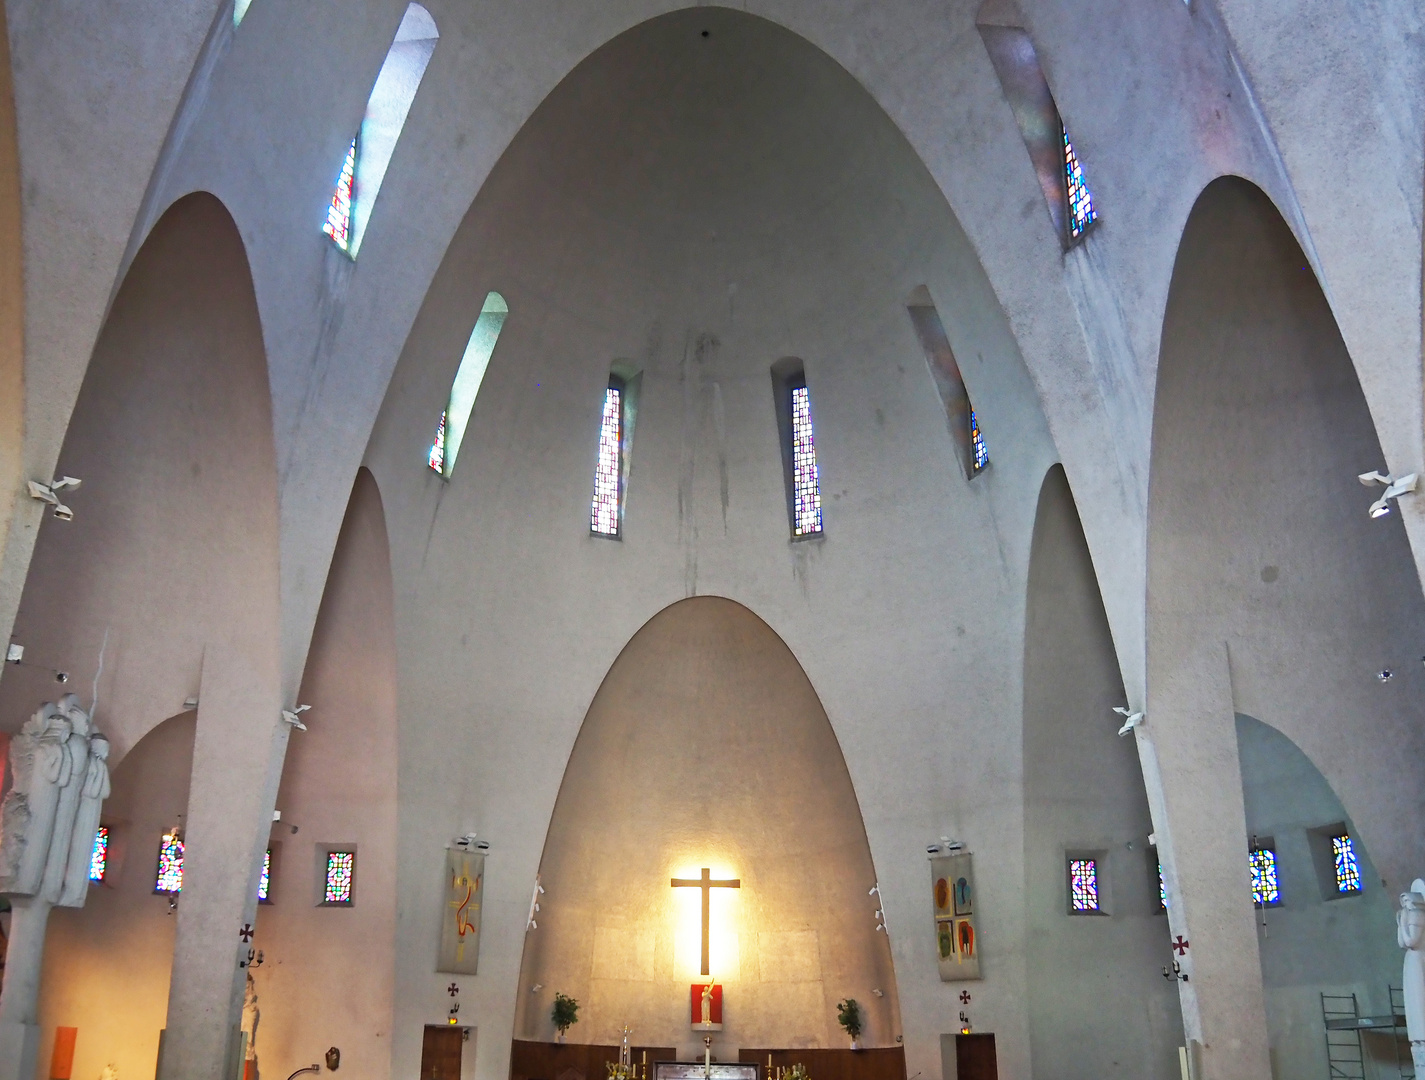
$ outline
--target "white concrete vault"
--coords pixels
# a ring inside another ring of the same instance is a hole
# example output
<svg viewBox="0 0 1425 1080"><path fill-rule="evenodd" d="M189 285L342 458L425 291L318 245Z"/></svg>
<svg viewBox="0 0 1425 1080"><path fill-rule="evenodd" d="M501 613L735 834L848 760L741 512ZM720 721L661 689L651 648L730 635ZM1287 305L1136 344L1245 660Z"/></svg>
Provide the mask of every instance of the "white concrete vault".
<svg viewBox="0 0 1425 1080"><path fill-rule="evenodd" d="M45 666L88 688L109 629L100 711L119 758L193 695L212 704L198 720L193 778L229 768L215 729L240 742L241 779L205 805L226 857L181 910L170 1028L194 1034L166 1075L213 1075L237 988L224 965L266 827L285 761L279 710L344 661L318 656L318 616L345 563L337 541L356 501L389 531L397 728L398 881L414 883L396 926L390 1069L413 1070L421 1017L441 1016L443 987L424 959L435 880L415 853L474 827L494 839L484 969L465 991L481 1027L472 1066L484 1080L503 1076L528 891L577 726L620 648L668 603L713 591L748 605L786 642L819 692L848 768L886 894L910 1071L934 1076L951 996L917 946L924 880L916 845L951 829L979 852L1001 948L975 1010L999 1035L1007 1075L1038 1075L1031 1047L1051 1029L1022 1007L1034 963L1025 936L1044 847L1028 841L1026 654L1054 657L1067 616L1032 650L1025 621L1041 481L1057 461L1058 561L1076 596L1102 599L1092 622L1093 708L1115 694L1150 717L1136 739L1183 932L1208 944L1182 1014L1188 1037L1241 1045L1205 1059L1208 1076L1262 1076L1270 1041L1247 909L1204 911L1201 889L1240 869L1241 813L1194 816L1207 789L1240 811L1232 715L1257 715L1291 739L1336 792L1392 890L1418 872L1418 720L1405 690L1421 677L1425 502L1407 497L1387 522L1367 522L1356 472L1425 468L1421 370L1425 85L1420 7L1412 2L1038 0L1022 14L1103 216L1085 242L1064 252L978 31L977 0L748 0L734 8L669 0L430 0L439 37L354 263L319 233L334 180L406 0L254 0L236 29L230 0L112 5L6 0L0 102L0 621L40 667L0 670L0 726L10 732L55 688ZM803 360L816 411L829 520L825 541L787 549L766 368L781 356ZM598 395L616 361L645 372L624 541L584 536ZM494 288L511 306L456 474L443 484L420 465L479 299ZM921 286L936 302L991 447L992 471L965 484L903 304ZM1206 237L1219 219L1309 275L1314 293L1234 308L1199 301L1231 254ZM63 470L82 476L74 523L53 522L22 488ZM1263 358L1234 369L1203 343L1229 323L1263 343ZM224 310L226 338L190 317L207 302ZM1219 384L1192 383L1192 358L1211 352ZM1257 491L1232 478L1257 467L1276 478ZM149 372L197 356L177 384ZM147 277L152 307L139 319L132 296ZM1299 397L1273 380L1312 371ZM127 320L142 358L113 344ZM221 281L240 302L197 295Z"/></svg>

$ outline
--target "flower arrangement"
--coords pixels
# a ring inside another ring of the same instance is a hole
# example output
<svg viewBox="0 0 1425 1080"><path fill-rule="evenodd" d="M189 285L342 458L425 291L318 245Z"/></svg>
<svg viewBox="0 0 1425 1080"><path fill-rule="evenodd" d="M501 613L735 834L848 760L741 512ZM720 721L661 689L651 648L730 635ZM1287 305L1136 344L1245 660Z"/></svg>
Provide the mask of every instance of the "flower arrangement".
<svg viewBox="0 0 1425 1080"><path fill-rule="evenodd" d="M551 1012L551 1018L562 1040L568 1028L577 1023L579 1005L577 1000L562 993L556 992Z"/></svg>
<svg viewBox="0 0 1425 1080"><path fill-rule="evenodd" d="M853 1050L856 1046L856 1041L862 1030L862 1018L858 1002L853 998L849 998L837 1004L839 1023L851 1038Z"/></svg>

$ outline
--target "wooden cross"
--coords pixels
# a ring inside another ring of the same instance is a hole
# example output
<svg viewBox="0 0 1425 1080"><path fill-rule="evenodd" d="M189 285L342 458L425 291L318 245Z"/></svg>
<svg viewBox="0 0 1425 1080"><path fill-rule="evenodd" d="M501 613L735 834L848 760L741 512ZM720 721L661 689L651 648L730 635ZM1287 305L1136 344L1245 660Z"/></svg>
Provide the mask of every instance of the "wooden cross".
<svg viewBox="0 0 1425 1080"><path fill-rule="evenodd" d="M715 887L740 888L740 879L714 880L710 879L710 868L703 867L700 879L671 879L671 887L696 887L701 889L701 975L710 975L709 948L710 900L710 888Z"/></svg>

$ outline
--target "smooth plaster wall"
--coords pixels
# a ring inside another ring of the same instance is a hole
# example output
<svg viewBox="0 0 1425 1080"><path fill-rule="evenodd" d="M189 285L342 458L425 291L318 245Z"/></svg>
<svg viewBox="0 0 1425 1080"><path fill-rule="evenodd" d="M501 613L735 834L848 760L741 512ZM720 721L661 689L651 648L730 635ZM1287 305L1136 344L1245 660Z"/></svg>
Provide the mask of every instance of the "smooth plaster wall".
<svg viewBox="0 0 1425 1080"><path fill-rule="evenodd" d="M1208 1066L1207 1076L1236 1075L1235 1068L1265 1069L1268 1043L1245 861L1233 712L1265 717L1303 751L1337 793L1393 892L1418 873L1418 833L1399 824L1419 819L1422 808L1420 684L1425 678L1414 643L1425 637L1425 609L1400 518L1368 519L1369 494L1355 478L1383 460L1347 351L1310 266L1268 198L1247 182L1229 177L1206 188L1183 237L1165 319L1154 437L1149 593L1149 688L1146 732L1163 761L1169 839L1182 891L1171 931L1192 940L1193 983L1183 993L1207 1009L1209 1056L1244 1054L1237 1065ZM1387 666L1399 674L1384 685L1374 675Z"/></svg>
<svg viewBox="0 0 1425 1080"><path fill-rule="evenodd" d="M1030 566L1026 617L1024 727L1025 863L1029 1026L1035 1076L1049 1080L1099 1080L1106 1077L1179 1080L1177 1049L1184 1041L1177 990L1161 977L1169 921L1160 906L1155 849L1147 844L1153 826L1133 739L1116 736L1120 718L1110 710L1126 701L1116 656L1078 515L1063 469L1056 465L1047 472L1039 498ZM1066 861L1070 852L1097 858L1103 915L1070 915Z"/></svg>
<svg viewBox="0 0 1425 1080"><path fill-rule="evenodd" d="M867 895L876 878L851 780L827 717L797 660L771 629L743 606L719 597L697 596L678 602L654 617L622 650L594 699L566 767L539 870L544 888L537 928L526 936L515 1030L524 1038L553 1040L549 1011L556 990L584 1003L572 1041L612 1044L630 1023L640 1044L678 1046L684 1059L696 1056L702 1039L689 1029L690 983L701 982L696 936L687 933L698 890L675 896L669 878L697 878L699 866L741 881L740 888L711 896L714 907L712 975L724 985L723 1030L713 1038L716 1055L734 1061L740 1047L840 1047L847 1041L836 1020L836 1002L855 997L864 1016L863 1046L896 1046L900 1032L892 958Z"/></svg>
<svg viewBox="0 0 1425 1080"><path fill-rule="evenodd" d="M1354 836L1354 829L1340 802L1314 764L1282 734L1258 719L1238 714L1236 721L1248 837L1270 838L1275 844L1281 904L1257 910L1258 939L1272 1050L1273 1076L1282 1079L1329 1075L1320 994L1356 994L1361 1015L1383 1016L1391 1013L1388 986L1401 987L1402 953L1395 943L1395 896L1386 893L1363 839L1355 837L1363 884L1361 893L1324 899L1308 838L1308 830L1345 823ZM1396 1065L1395 1051L1387 1037L1367 1034L1364 1049L1389 1076Z"/></svg>
<svg viewBox="0 0 1425 1080"><path fill-rule="evenodd" d="M398 935L396 1069L415 1068L421 1024L444 1020L449 978L435 973L442 849L472 828L491 841L479 976L462 984L462 1016L480 1028L475 1075L504 1077L530 893L568 755L597 688L626 642L658 611L687 595L718 594L745 604L785 641L817 690L845 756L884 893L911 1074L939 1070L939 1035L954 1026L962 987L938 981L925 842L954 834L976 851L986 978L975 994L977 1028L997 1032L1003 1076L1029 1074L1023 979L1022 850L1019 715L1024 577L1038 486L1054 455L1023 366L972 251L924 168L873 101L834 63L785 30L738 13L709 8L658 19L611 43L550 97L490 178L450 250L403 355L367 458L387 505L395 580L401 704L401 880L410 886ZM820 541L790 543L769 366L784 355L804 360L815 415L827 530ZM623 540L592 539L587 530L599 412L610 364L621 359L644 371ZM934 296L989 441L992 465L967 483L904 302L920 284ZM495 287L511 306L450 482L425 468L430 439L481 300Z"/></svg>
<svg viewBox="0 0 1425 1080"><path fill-rule="evenodd" d="M78 1026L74 1077L95 1077L111 1062L120 1077L146 1077L152 1074L167 1010L170 971L177 920L169 911L169 896L154 892L159 848L163 834L186 818L197 716L189 711L162 722L140 741L112 772L112 794L104 805L101 823L110 828L110 856L104 883L91 886L84 909L55 908L50 916L39 1015L41 1039L36 1080L47 1078L55 1026Z"/></svg>
<svg viewBox="0 0 1425 1080"><path fill-rule="evenodd" d="M274 865L270 905L259 906L253 947L264 950L265 962L254 974L261 1014L256 1043L262 1074L282 1077L320 1058L330 1045L340 1048L342 1075L371 1080L390 1076L397 900L396 863L396 652L390 560L380 494L369 471L359 471L336 552L299 697L313 708L302 714L309 730L293 733L277 802L283 821L273 825ZM323 880L317 845L355 845L355 902L351 908L318 907Z"/></svg>

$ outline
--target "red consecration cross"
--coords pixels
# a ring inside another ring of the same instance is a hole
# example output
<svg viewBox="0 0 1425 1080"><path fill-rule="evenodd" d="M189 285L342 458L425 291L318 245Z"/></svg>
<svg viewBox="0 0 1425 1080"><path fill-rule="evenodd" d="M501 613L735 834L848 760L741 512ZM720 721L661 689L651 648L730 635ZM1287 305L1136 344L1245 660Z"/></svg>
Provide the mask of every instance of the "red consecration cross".
<svg viewBox="0 0 1425 1080"><path fill-rule="evenodd" d="M1179 934L1171 944L1171 948L1175 950L1179 956L1184 956L1189 948L1191 944Z"/></svg>

